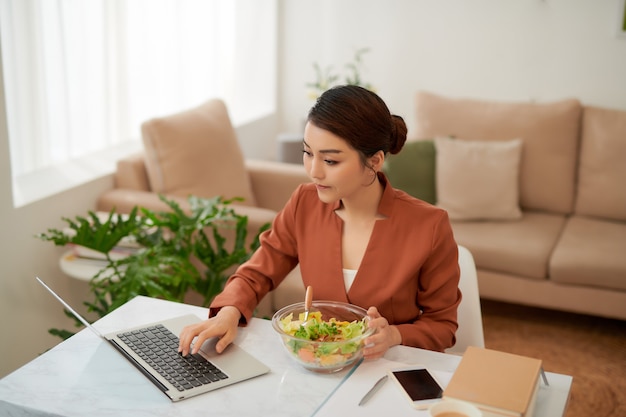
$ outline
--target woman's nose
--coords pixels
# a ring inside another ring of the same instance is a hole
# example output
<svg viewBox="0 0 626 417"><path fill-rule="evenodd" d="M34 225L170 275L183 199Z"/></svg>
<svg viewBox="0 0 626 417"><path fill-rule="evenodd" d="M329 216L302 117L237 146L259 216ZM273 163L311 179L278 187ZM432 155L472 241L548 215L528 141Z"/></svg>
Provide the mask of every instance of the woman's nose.
<svg viewBox="0 0 626 417"><path fill-rule="evenodd" d="M308 161L309 165L308 169L309 173L309 177L315 179L319 179L323 177L323 170L319 161L314 158Z"/></svg>

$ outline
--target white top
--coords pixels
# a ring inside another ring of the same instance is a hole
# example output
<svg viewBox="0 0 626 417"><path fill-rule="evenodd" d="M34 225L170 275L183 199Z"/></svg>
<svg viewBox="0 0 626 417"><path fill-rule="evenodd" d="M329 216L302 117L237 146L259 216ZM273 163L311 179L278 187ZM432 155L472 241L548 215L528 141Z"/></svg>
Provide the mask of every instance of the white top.
<svg viewBox="0 0 626 417"><path fill-rule="evenodd" d="M347 292L349 291L352 284L358 271L359 270L349 269L345 269L344 267L343 272L344 283L346 291Z"/></svg>

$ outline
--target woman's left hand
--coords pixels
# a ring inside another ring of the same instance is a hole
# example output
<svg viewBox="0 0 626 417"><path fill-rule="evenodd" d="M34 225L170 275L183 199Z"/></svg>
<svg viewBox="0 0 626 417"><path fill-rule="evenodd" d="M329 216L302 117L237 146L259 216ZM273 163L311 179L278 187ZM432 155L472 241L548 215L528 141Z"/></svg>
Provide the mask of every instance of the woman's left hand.
<svg viewBox="0 0 626 417"><path fill-rule="evenodd" d="M367 359L377 359L383 356L390 347L401 344L402 339L399 330L394 326L389 324L386 318L381 316L376 307L370 307L367 312L370 319L369 324L369 328L375 329L375 333L371 336L364 340L365 345L364 356Z"/></svg>

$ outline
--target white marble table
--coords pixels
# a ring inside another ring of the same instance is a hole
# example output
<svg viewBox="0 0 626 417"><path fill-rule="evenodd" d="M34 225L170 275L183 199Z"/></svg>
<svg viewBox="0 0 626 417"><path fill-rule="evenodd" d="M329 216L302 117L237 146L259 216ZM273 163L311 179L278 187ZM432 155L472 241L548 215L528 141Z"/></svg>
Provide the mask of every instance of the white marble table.
<svg viewBox="0 0 626 417"><path fill-rule="evenodd" d="M327 375L315 374L301 368L288 357L267 320L253 319L249 326L240 330L236 342L271 368L271 373L173 404L135 368L110 346L86 329L0 380L0 415L17 416L224 416L310 416L340 383L348 371ZM207 310L203 308L144 297L137 297L114 312L96 322L95 326L103 333L190 313L206 318ZM563 415L569 395L572 377L547 373L551 386L540 391L535 417ZM387 358L396 361L425 363L434 369L454 371L460 357L405 347L395 347L388 352Z"/></svg>

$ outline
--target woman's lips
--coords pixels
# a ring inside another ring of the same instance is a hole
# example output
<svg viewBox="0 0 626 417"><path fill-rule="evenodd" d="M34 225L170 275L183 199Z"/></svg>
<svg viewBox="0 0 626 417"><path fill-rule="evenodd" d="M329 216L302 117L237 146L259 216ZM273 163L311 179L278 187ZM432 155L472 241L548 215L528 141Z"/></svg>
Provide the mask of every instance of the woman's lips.
<svg viewBox="0 0 626 417"><path fill-rule="evenodd" d="M317 189L319 190L317 191L322 191L326 190L330 188L329 186L325 186L320 184L315 184Z"/></svg>

